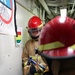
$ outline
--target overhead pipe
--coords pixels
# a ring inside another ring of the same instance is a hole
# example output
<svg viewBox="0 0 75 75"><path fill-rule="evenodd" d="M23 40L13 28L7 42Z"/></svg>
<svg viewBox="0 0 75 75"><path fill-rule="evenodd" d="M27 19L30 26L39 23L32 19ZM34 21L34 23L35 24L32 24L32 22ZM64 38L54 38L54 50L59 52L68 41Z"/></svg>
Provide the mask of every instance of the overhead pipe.
<svg viewBox="0 0 75 75"><path fill-rule="evenodd" d="M49 9L45 1L43 0L38 0L44 8L47 13L48 14L50 19L54 18L53 17L50 10Z"/></svg>
<svg viewBox="0 0 75 75"><path fill-rule="evenodd" d="M18 4L23 8L32 14L34 15L36 15L32 12L21 3L17 0L16 1L17 5Z"/></svg>
<svg viewBox="0 0 75 75"><path fill-rule="evenodd" d="M43 22L45 25L45 19L46 21L45 16L45 10L43 8Z"/></svg>
<svg viewBox="0 0 75 75"><path fill-rule="evenodd" d="M71 17L74 12L75 1L74 1L70 14Z"/></svg>
<svg viewBox="0 0 75 75"><path fill-rule="evenodd" d="M61 0L61 2L62 6L61 4L62 8L65 8L67 4L67 0L63 0L65 1Z"/></svg>

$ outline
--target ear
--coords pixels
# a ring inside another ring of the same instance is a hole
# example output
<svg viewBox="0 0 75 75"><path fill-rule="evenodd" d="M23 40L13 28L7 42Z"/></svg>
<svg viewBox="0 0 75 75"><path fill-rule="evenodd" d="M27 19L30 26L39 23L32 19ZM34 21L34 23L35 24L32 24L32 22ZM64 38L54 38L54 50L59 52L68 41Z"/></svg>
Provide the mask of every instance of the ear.
<svg viewBox="0 0 75 75"><path fill-rule="evenodd" d="M26 28L29 34L29 30L27 26Z"/></svg>

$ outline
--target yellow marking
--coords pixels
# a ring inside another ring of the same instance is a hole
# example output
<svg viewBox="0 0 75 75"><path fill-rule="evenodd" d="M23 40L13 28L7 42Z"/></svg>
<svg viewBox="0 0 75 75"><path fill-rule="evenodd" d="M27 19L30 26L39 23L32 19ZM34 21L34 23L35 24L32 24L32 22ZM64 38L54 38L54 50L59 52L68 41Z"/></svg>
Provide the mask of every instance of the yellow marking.
<svg viewBox="0 0 75 75"><path fill-rule="evenodd" d="M48 50L58 48L64 47L64 44L60 43L62 42L57 41L55 42L53 42L48 44L40 45L39 48L40 51L44 50Z"/></svg>

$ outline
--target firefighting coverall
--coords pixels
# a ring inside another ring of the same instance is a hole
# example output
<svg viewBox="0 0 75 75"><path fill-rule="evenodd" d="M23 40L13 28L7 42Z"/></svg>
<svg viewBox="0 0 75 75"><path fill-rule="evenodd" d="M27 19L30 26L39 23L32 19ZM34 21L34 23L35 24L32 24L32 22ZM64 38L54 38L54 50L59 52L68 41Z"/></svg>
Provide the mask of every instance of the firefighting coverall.
<svg viewBox="0 0 75 75"><path fill-rule="evenodd" d="M75 58L71 58L69 59L57 60L53 60L52 63L52 69L53 75L75 75Z"/></svg>
<svg viewBox="0 0 75 75"><path fill-rule="evenodd" d="M29 39L25 45L22 56L22 58L24 66L24 75L27 75L30 69L30 68L27 64L29 56L30 58L31 56L33 60L45 66L46 69L48 69L47 65L45 64L40 55L35 54L35 48L39 47L38 46L38 41L36 41L32 39L30 39L30 41ZM35 73L37 75L42 75L43 71L43 69L39 67L40 68L36 71L38 72L37 74ZM36 65L36 67L37 67L37 66ZM39 71L40 71L41 72L39 72Z"/></svg>

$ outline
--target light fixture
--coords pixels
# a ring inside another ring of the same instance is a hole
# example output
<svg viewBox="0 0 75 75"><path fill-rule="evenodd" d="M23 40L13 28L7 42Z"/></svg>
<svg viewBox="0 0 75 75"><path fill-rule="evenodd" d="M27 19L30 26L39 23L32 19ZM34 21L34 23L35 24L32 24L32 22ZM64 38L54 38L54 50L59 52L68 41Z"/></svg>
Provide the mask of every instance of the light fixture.
<svg viewBox="0 0 75 75"><path fill-rule="evenodd" d="M67 9L66 8L62 8L61 10L60 8L60 16L61 16L59 20L61 23L64 23L66 19L67 13Z"/></svg>
<svg viewBox="0 0 75 75"><path fill-rule="evenodd" d="M66 8L62 8L61 10L60 8L60 13L61 17L66 17L67 15L67 9Z"/></svg>

